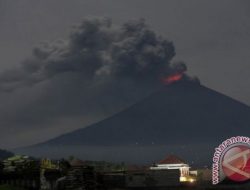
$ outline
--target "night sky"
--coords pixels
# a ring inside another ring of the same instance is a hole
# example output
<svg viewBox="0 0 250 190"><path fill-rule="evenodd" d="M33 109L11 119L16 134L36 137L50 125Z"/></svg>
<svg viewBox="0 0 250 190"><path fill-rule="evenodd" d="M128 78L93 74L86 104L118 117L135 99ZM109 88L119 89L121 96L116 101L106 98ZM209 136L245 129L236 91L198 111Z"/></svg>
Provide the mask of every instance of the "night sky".
<svg viewBox="0 0 250 190"><path fill-rule="evenodd" d="M250 56L249 52L250 44L250 3L246 0L205 0L97 0L18 0L14 1L0 0L0 103L0 140L1 148L10 148L27 145L43 141L102 119L132 104L158 88L156 78L170 73L188 68L187 75L198 77L202 84L225 94L250 106L249 69ZM138 41L142 46L125 43L138 36L147 36ZM126 48L130 50L131 55L138 55L136 60L133 56L119 57ZM88 42L82 38L82 33L85 29L90 37ZM84 56L80 56L74 53L68 60L70 52L76 52L80 49ZM96 28L101 29L101 33L92 35ZM119 48L107 49L106 43ZM123 67L121 65L128 62L136 64ZM159 63L160 67L155 67L150 60ZM124 33L124 27L133 32ZM153 43L155 48L150 48L146 45ZM101 57L96 56L99 51L103 52ZM40 65L46 65L45 69L40 69ZM162 72L166 65L166 72ZM140 50L141 46L146 48Z"/></svg>

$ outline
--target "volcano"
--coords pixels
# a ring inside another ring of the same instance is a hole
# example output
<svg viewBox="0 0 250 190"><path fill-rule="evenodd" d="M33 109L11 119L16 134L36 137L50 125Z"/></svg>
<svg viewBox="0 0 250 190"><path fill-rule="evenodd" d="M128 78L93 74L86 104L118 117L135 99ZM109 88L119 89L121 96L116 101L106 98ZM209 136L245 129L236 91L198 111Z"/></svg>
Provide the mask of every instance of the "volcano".
<svg viewBox="0 0 250 190"><path fill-rule="evenodd" d="M214 147L227 138L240 135L247 136L250 134L250 108L246 105L197 83L183 80L164 87L145 99L122 111L104 120L87 127L65 134L41 144L36 145L28 148L33 150L44 149L43 153L49 150L50 147L102 147L102 149L113 147L126 147L129 153L129 147L151 147L163 147L158 149L158 156L154 152L154 159L160 159L160 157L168 153L168 151L175 152L174 147L178 150L178 154L186 157L195 155L189 151L195 151L199 156L203 150L203 157L208 157L207 153L212 154ZM84 151L84 148L82 148L77 151ZM140 150L140 153L147 149ZM171 149L163 148L165 146ZM101 153L97 155L101 157Z"/></svg>
<svg viewBox="0 0 250 190"><path fill-rule="evenodd" d="M125 145L140 144L145 145L154 143L157 144L174 143L175 144L205 142L222 140L228 137L238 135L245 135L250 134L250 108L245 105L219 93L198 84L183 81L165 87L161 90L140 102L117 114L100 122L85 128L61 136L47 142L46 144L55 145Z"/></svg>

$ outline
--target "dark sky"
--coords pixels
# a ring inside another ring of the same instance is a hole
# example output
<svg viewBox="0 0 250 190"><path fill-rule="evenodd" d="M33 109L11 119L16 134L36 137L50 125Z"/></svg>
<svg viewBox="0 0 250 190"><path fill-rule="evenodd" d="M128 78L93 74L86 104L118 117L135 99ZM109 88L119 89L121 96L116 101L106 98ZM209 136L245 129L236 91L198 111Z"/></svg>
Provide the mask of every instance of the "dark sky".
<svg viewBox="0 0 250 190"><path fill-rule="evenodd" d="M27 77L23 78L19 71L11 68L20 67L21 63L33 62L32 55L33 48L43 41L54 41L58 39L67 39L73 25L79 23L86 17L94 16L111 18L114 24L119 25L132 19L144 18L146 23L150 26L151 30L169 40L173 41L176 51L176 55L174 59L184 61L188 68L188 74L197 76L203 84L209 87L250 105L249 71L250 53L250 3L246 0L188 0L69 0L20 0L16 1L0 0L0 65L1 73L6 73L22 78L21 83L27 83ZM105 117L128 105L140 97L141 92L125 94L122 100L117 100L117 105L110 106L98 102L102 106L87 112L81 107L96 107L89 102L94 101L89 97L93 95L90 91L98 94L107 93L99 92L99 86L89 89L87 94L84 90L79 90L79 85L85 85L77 83L79 76L68 76L48 82L44 81L36 85L24 85L13 91L1 92L0 97L1 106L0 111L1 130L0 143L2 147L15 147L39 142L65 132L81 127ZM136 88L127 81L123 81L125 86L132 86L129 91L134 92ZM83 96L87 100L81 102ZM126 97L133 97L127 101ZM113 84L115 90L117 84ZM105 101L110 103L112 100ZM153 88L146 86L145 88Z"/></svg>

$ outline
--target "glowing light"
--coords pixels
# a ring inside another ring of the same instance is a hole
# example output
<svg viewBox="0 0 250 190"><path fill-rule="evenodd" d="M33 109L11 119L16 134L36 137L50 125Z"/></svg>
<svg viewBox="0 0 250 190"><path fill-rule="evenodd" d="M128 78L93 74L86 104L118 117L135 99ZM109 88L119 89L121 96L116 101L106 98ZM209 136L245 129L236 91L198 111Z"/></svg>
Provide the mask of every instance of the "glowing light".
<svg viewBox="0 0 250 190"><path fill-rule="evenodd" d="M190 179L189 182L193 183L194 181L194 179Z"/></svg>
<svg viewBox="0 0 250 190"><path fill-rule="evenodd" d="M196 179L189 176L185 176L187 177L183 176L181 177L180 178L180 182L186 182L193 183L197 180Z"/></svg>
<svg viewBox="0 0 250 190"><path fill-rule="evenodd" d="M187 177L180 177L180 182L186 182L187 181Z"/></svg>
<svg viewBox="0 0 250 190"><path fill-rule="evenodd" d="M163 84L168 85L178 81L182 79L183 75L183 73L176 73L174 74L173 74L165 78L162 78L162 80Z"/></svg>

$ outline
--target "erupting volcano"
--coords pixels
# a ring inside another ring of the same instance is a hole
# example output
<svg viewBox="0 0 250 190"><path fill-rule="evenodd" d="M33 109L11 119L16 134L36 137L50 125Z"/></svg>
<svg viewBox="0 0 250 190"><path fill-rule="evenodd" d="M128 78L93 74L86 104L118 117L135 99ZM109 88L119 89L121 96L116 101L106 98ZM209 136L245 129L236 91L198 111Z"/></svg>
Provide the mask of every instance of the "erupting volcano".
<svg viewBox="0 0 250 190"><path fill-rule="evenodd" d="M50 156L56 153L56 156L76 155L81 156L85 159L105 159L117 161L135 160L146 161L151 157L153 161L159 159L170 151L181 155L186 159L189 155L192 160L197 159L197 163L200 160L211 162L213 151L215 146L225 139L232 136L249 134L250 130L249 126L250 122L250 107L195 82L184 80L184 74L178 73L167 78L165 82L172 85L163 86L162 89L143 100L124 110L112 116L90 126L60 136L44 143L31 147L19 150L19 153L27 153L33 155L46 156ZM171 150L161 147L168 146ZM185 150L189 146L190 149ZM153 149L156 152L152 153Z"/></svg>

